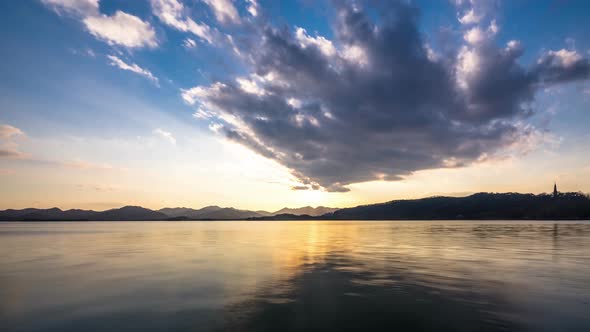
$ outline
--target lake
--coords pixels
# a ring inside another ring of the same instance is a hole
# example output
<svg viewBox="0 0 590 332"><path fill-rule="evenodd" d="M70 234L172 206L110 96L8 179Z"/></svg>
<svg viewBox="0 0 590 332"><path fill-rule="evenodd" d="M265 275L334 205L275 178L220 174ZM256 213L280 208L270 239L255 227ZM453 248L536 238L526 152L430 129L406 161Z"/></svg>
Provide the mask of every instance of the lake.
<svg viewBox="0 0 590 332"><path fill-rule="evenodd" d="M92 222L0 223L0 331L116 331L121 330L154 331L335 331L348 330L371 331L590 331L590 222L481 221L218 221L214 222Z"/></svg>

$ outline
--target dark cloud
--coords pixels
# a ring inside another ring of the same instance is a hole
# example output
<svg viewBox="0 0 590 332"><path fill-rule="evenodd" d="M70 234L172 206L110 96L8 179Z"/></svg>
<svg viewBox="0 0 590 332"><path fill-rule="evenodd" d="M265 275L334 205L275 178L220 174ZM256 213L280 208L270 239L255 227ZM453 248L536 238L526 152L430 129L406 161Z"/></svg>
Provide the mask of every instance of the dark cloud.
<svg viewBox="0 0 590 332"><path fill-rule="evenodd" d="M291 189L296 191L299 190L307 190L311 189L307 186L292 186Z"/></svg>
<svg viewBox="0 0 590 332"><path fill-rule="evenodd" d="M532 113L530 106L539 85L564 82L588 77L588 61L566 52L547 53L536 65L527 70L517 62L523 51L517 42L511 42L505 47L496 47L493 41L496 28L471 31L467 43L448 56L437 55L431 50L418 29L419 11L404 1L393 1L386 4L377 2L379 18L372 18L360 9L343 2L336 2L336 16L333 42L301 31L293 32L268 26L261 29L258 35L242 46L242 53L247 54L255 74L235 81L228 81L207 87L198 87L182 92L186 101L197 104L211 116L217 116L225 122L222 130L228 138L288 167L301 183L296 189L324 187L328 191L344 192L348 184L376 180L398 180L418 170L463 166L486 157L530 134L532 127L519 124Z"/></svg>
<svg viewBox="0 0 590 332"><path fill-rule="evenodd" d="M534 69L534 73L536 74L539 81L547 83L557 83L587 79L590 74L590 60L583 58L575 51L562 49L558 51L550 51L543 55Z"/></svg>
<svg viewBox="0 0 590 332"><path fill-rule="evenodd" d="M14 159L23 157L25 155L21 152L13 149L4 149L0 148L0 158L6 158L10 159L14 158Z"/></svg>

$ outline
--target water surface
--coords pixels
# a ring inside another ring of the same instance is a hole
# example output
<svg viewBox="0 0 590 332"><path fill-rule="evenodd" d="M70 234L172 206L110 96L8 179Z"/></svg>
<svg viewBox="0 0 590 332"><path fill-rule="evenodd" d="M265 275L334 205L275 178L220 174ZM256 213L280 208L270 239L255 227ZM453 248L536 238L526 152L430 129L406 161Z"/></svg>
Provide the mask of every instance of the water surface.
<svg viewBox="0 0 590 332"><path fill-rule="evenodd" d="M233 222L73 222L51 223L0 223L0 331L111 331L122 330L155 331L339 331L343 330L454 331L590 331L590 222L512 222L448 221L424 222L334 221L254 222L237 221Z"/></svg>

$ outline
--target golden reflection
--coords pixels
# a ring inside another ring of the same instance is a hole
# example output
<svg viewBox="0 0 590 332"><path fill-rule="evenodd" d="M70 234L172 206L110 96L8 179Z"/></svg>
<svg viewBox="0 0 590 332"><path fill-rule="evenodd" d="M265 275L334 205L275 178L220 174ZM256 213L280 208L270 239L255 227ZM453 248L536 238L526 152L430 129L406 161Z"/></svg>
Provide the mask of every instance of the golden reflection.
<svg viewBox="0 0 590 332"><path fill-rule="evenodd" d="M437 301L444 292L458 305L463 302L471 306L474 292L487 301L506 303L522 308L532 307L546 315L553 313L543 311L550 301L576 303L583 294L579 290L587 289L587 252L589 245L590 223L556 224L541 222L433 222L329 221L257 222L236 221L231 222L170 222L20 223L2 224L0 230L0 288L2 311L13 316L21 312L39 315L54 307L111 308L115 313L122 309L151 311L161 307L164 298L169 310L180 312L197 308L212 308L233 314L235 310L246 310L252 302L273 305L286 305L317 293L320 298L361 297L368 290L393 296L386 301L393 301L403 295L408 302L414 297L394 292L411 290Z"/></svg>

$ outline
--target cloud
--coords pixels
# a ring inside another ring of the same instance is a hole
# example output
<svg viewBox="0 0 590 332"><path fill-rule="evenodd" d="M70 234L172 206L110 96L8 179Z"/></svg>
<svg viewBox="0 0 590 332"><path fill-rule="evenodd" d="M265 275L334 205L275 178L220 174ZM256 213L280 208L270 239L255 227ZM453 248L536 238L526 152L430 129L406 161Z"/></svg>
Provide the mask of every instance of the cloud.
<svg viewBox="0 0 590 332"><path fill-rule="evenodd" d="M468 24L474 24L479 23L482 17L481 16L476 14L473 8L472 8L468 10L460 17L458 19L460 23L465 25Z"/></svg>
<svg viewBox="0 0 590 332"><path fill-rule="evenodd" d="M295 38L299 41L301 47L305 48L311 45L319 49L327 56L333 56L336 52L336 50L331 41L330 41L324 37L320 36L312 37L308 35L306 30L300 27L296 27Z"/></svg>
<svg viewBox="0 0 590 332"><path fill-rule="evenodd" d="M240 23L240 18L237 10L233 5L231 0L202 0L209 6L213 12L217 20L221 23Z"/></svg>
<svg viewBox="0 0 590 332"><path fill-rule="evenodd" d="M20 151L19 152L16 148L4 147L0 146L0 158L7 159L24 159L29 157L29 155Z"/></svg>
<svg viewBox="0 0 590 332"><path fill-rule="evenodd" d="M40 0L43 4L51 8L59 14L63 12L86 16L94 15L98 14L99 10L99 0Z"/></svg>
<svg viewBox="0 0 590 332"><path fill-rule="evenodd" d="M309 190L310 188L307 186L292 186L291 189L295 191L305 190Z"/></svg>
<svg viewBox="0 0 590 332"><path fill-rule="evenodd" d="M196 43L193 39L187 38L183 41L183 46L186 48L194 48L196 47Z"/></svg>
<svg viewBox="0 0 590 332"><path fill-rule="evenodd" d="M176 144L176 139L172 134L172 133L165 131L159 128L156 128L153 132L154 134L167 141L174 145Z"/></svg>
<svg viewBox="0 0 590 332"><path fill-rule="evenodd" d="M139 18L121 11L117 11L111 16L99 13L99 0L41 0L43 4L57 12L58 14L65 13L71 14L81 20L85 26L86 30L98 39L104 41L110 45L117 45L132 48L138 48L147 47L154 48L158 46L158 43L154 29L148 22L144 22Z"/></svg>
<svg viewBox="0 0 590 332"><path fill-rule="evenodd" d="M115 66L123 70L134 72L147 78L153 82L157 85L159 81L157 77L156 77L148 70L142 68L134 63L128 64L116 56L112 55L109 55L106 57L110 59L110 65Z"/></svg>
<svg viewBox="0 0 590 332"><path fill-rule="evenodd" d="M214 31L206 23L197 23L187 15L187 11L183 4L176 0L151 0L152 13L161 20L165 24L177 30L185 32L189 32L200 38L200 39L212 44L214 43Z"/></svg>
<svg viewBox="0 0 590 332"><path fill-rule="evenodd" d="M301 27L292 32L266 25L239 46L249 56L251 74L181 90L183 100L198 108L196 117L216 123L216 130L227 138L287 167L301 184L296 187L319 188L334 192L346 192L348 184L377 180L400 180L418 170L464 166L500 155L502 151L540 141L538 131L529 125L523 125L534 111L532 107L536 91L544 86L588 77L585 67L587 60L565 52L546 53L537 64L527 68L518 63L524 51L516 40L498 48L494 39L499 28L493 20L486 26L468 26L465 33L474 35L452 52L435 55L423 38L418 25L419 11L405 1L377 2L377 19L358 6L341 1L336 4L337 17L333 25L334 40L311 36ZM346 50L354 45L357 51Z"/></svg>
<svg viewBox="0 0 590 332"><path fill-rule="evenodd" d="M562 49L557 51L548 51L537 61L537 65L535 69L537 75L540 80L546 83L555 83L579 80L587 79L590 74L590 62L587 58L583 58L577 51Z"/></svg>
<svg viewBox="0 0 590 332"><path fill-rule="evenodd" d="M117 10L113 16L108 16L103 14L96 16L88 16L82 20L89 32L97 38L106 42L110 45L118 45L131 48L136 48L147 47L154 48L158 46L155 32L149 23L143 21L137 17Z"/></svg>
<svg viewBox="0 0 590 332"><path fill-rule="evenodd" d="M61 161L45 161L48 163L53 164L53 163L64 167L69 168L85 170L117 170L117 168L109 164L104 163L100 164L90 162L83 160L75 159L77 160Z"/></svg>
<svg viewBox="0 0 590 332"><path fill-rule="evenodd" d="M25 137L24 132L18 128L10 125L0 125L0 159L24 159L29 157L29 155L18 150L18 144L14 140L20 137Z"/></svg>
<svg viewBox="0 0 590 332"><path fill-rule="evenodd" d="M78 169L111 170L124 170L126 169L114 167L108 164L98 164L78 159L74 160L58 160L35 157L29 153L21 152L15 139L21 137L26 137L23 131L18 128L8 125L0 125L0 159L7 159L18 160L19 162L36 166L53 166Z"/></svg>
<svg viewBox="0 0 590 332"><path fill-rule="evenodd" d="M259 13L259 5L256 0L246 0L248 4L247 10L252 16L257 17Z"/></svg>
<svg viewBox="0 0 590 332"><path fill-rule="evenodd" d="M457 10L457 18L460 24L466 26L476 25L493 15L499 5L499 1L492 1L486 0L482 1L478 0L465 0L463 1L454 1L454 4Z"/></svg>
<svg viewBox="0 0 590 332"><path fill-rule="evenodd" d="M486 40L486 38L483 31L477 27L474 27L466 32L464 35L464 38L468 43L473 44L477 44L482 42Z"/></svg>
<svg viewBox="0 0 590 332"><path fill-rule="evenodd" d="M24 133L18 128L14 127L10 125L0 125L0 139L5 140L18 136L24 136Z"/></svg>

